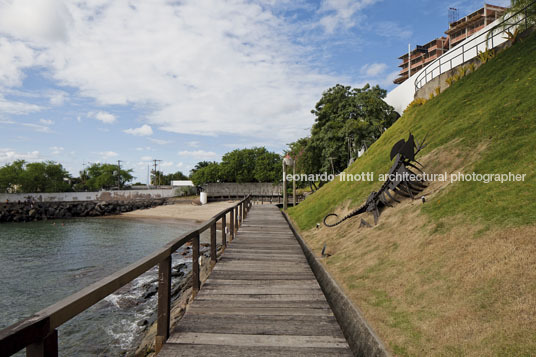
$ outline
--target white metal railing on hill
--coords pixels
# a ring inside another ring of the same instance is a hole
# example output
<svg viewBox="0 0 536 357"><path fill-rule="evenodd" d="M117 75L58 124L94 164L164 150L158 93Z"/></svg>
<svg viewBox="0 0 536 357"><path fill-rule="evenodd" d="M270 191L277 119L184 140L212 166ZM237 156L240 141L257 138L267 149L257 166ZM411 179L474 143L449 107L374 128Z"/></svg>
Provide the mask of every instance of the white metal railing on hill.
<svg viewBox="0 0 536 357"><path fill-rule="evenodd" d="M508 40L504 35L509 31L524 25L525 29L529 28L528 14L535 11L536 7L536 0L517 12L506 18L501 22L493 26L488 30L481 33L463 42L429 64L416 76L415 83L415 92L431 80L479 55L479 52L494 48Z"/></svg>

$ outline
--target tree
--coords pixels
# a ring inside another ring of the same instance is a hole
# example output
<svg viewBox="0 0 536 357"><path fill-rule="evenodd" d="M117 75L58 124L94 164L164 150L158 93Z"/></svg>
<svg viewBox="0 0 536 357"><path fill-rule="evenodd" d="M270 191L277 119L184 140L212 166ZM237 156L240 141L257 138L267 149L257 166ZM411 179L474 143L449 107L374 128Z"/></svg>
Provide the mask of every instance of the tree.
<svg viewBox="0 0 536 357"><path fill-rule="evenodd" d="M70 176L61 164L50 161L42 162L27 163L23 160L19 160L0 168L0 190L12 192L23 192L27 193L34 192L60 192L71 191Z"/></svg>
<svg viewBox="0 0 536 357"><path fill-rule="evenodd" d="M99 163L95 163L84 170L84 176L88 178L85 181L85 189L93 190L108 189L120 186L130 181L134 178L131 174L133 170L132 169L124 170L125 169L118 170L118 166L114 164Z"/></svg>
<svg viewBox="0 0 536 357"><path fill-rule="evenodd" d="M499 33L505 31L506 35L513 45L517 40L520 33L536 24L536 4L534 4L534 0L511 0L511 4L501 17L501 23L495 28L487 34L487 39L488 41Z"/></svg>
<svg viewBox="0 0 536 357"><path fill-rule="evenodd" d="M208 166L209 165L213 162L205 161L200 161L202 162L198 162L195 166L190 172L190 176L196 172L196 171Z"/></svg>
<svg viewBox="0 0 536 357"><path fill-rule="evenodd" d="M221 176L220 164L216 162L211 162L196 170L193 173L190 177L193 182L196 186L200 186L207 183L214 183L219 181Z"/></svg>
<svg viewBox="0 0 536 357"><path fill-rule="evenodd" d="M60 192L71 191L70 176L66 170L61 165L51 161L42 162L28 163L22 177L22 185L25 192Z"/></svg>
<svg viewBox="0 0 536 357"><path fill-rule="evenodd" d="M17 160L11 164L7 164L0 169L0 190L3 192L21 192L22 189L21 178L24 171L25 161L23 160Z"/></svg>
<svg viewBox="0 0 536 357"><path fill-rule="evenodd" d="M171 185L171 182L175 180L188 180L188 177L185 175L180 171L166 175L159 171L157 171L158 183L160 185ZM154 170L151 172L153 176L151 177L154 177ZM153 183L154 185L154 180Z"/></svg>
<svg viewBox="0 0 536 357"><path fill-rule="evenodd" d="M264 148L257 148L254 172L253 172L255 181L260 182L271 182L276 183L282 181L282 159L280 155L269 151Z"/></svg>
<svg viewBox="0 0 536 357"><path fill-rule="evenodd" d="M321 172L320 171L322 166L321 159L321 148L316 145L309 136L305 138L302 138L292 143L288 144L289 148L286 152L295 162L297 174L303 174L307 175ZM298 187L304 187L308 184L313 193L318 187L315 181L298 181Z"/></svg>
<svg viewBox="0 0 536 357"><path fill-rule="evenodd" d="M396 121L399 117L398 113L389 105L382 100L386 95L386 91L378 86L372 87L368 84L361 88L352 88L348 86L343 86L338 84L324 92L321 98L312 111L316 117L315 122L311 130L311 138L306 147L310 149L310 154L319 155L320 161L314 162L313 169L318 173L322 171L339 173L347 167L349 160L355 158L359 149L368 147L380 137L382 133Z"/></svg>
<svg viewBox="0 0 536 357"><path fill-rule="evenodd" d="M221 163L203 161L197 164L195 168L191 171L190 179L197 185L201 185L206 183L221 182L236 182L240 183L247 182L280 182L282 177L281 156L262 147L253 147L255 148L237 149L227 153L223 156Z"/></svg>
<svg viewBox="0 0 536 357"><path fill-rule="evenodd" d="M511 0L511 5L509 9L505 13L502 18L508 18L517 13L521 11L525 17L526 14L527 20L527 25L531 26L536 23L536 7L533 3L535 0ZM533 4L532 6L529 5Z"/></svg>

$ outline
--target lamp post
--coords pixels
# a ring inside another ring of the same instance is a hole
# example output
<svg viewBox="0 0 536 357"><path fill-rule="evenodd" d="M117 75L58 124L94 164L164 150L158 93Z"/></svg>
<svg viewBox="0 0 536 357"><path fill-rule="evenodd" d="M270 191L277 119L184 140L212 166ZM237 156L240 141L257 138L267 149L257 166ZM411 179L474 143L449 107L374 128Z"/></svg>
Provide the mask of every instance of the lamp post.
<svg viewBox="0 0 536 357"><path fill-rule="evenodd" d="M283 209L287 211L288 205L287 185L286 168L288 166L293 166L294 170L293 169L293 174L295 174L295 163L293 159L287 154L283 160ZM295 206L295 201L296 197L295 190L295 181L293 178L293 202Z"/></svg>

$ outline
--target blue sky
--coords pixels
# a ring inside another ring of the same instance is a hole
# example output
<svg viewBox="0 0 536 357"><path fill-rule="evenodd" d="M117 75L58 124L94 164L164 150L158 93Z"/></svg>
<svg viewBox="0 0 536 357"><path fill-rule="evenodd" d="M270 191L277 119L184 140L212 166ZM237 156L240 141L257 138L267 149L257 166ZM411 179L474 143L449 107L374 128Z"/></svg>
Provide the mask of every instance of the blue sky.
<svg viewBox="0 0 536 357"><path fill-rule="evenodd" d="M88 162L115 162L122 159L124 166L134 169L138 181L145 182L147 166L152 159L160 159L163 172L188 171L200 160L219 160L223 154L236 148L262 146L280 153L289 142L307 135L314 119L310 111L326 89L338 83L356 87L369 82L390 90L398 69L398 57L406 51L408 44L423 44L442 35L448 25L448 7L457 7L463 15L484 6L482 1L402 0L321 0L317 1L263 0L254 1L232 0L139 1L117 0L0 0L0 165L19 159L30 161L52 160L60 162L75 176ZM508 0L495 0L491 4L506 5Z"/></svg>

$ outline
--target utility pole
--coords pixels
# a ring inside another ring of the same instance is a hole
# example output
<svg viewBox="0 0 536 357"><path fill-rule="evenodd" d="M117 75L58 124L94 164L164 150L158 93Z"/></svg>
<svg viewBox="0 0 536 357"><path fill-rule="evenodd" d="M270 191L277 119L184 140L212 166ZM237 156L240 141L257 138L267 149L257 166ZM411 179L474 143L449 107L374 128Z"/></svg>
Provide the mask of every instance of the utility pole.
<svg viewBox="0 0 536 357"><path fill-rule="evenodd" d="M121 189L121 167L120 165L122 161L120 160L117 161L118 165L118 189Z"/></svg>
<svg viewBox="0 0 536 357"><path fill-rule="evenodd" d="M158 187L158 185L159 181L157 181L158 177L157 176L157 163L163 161L161 160L154 159L153 161L154 163L154 169L155 181L155 185L157 189Z"/></svg>

